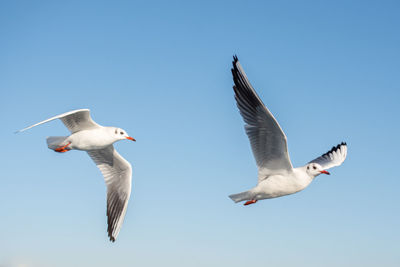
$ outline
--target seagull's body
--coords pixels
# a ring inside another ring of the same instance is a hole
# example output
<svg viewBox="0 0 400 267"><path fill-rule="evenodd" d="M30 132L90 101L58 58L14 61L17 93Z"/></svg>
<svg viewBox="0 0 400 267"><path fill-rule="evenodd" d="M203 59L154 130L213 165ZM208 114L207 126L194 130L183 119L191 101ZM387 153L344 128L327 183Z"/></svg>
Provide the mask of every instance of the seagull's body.
<svg viewBox="0 0 400 267"><path fill-rule="evenodd" d="M113 137L113 132L115 128L113 127L100 127L93 129L80 131L72 134L65 140L65 144L70 143L68 148L78 150L82 150L84 151L101 149L105 148L110 145L111 145L116 141Z"/></svg>
<svg viewBox="0 0 400 267"><path fill-rule="evenodd" d="M268 178L260 182L256 187L251 190L251 193L255 196L251 199L264 199L273 198L295 193L301 191L310 184L312 180L310 176L306 175L302 168L296 168L291 172L285 173L272 175L268 176Z"/></svg>
<svg viewBox="0 0 400 267"><path fill-rule="evenodd" d="M326 153L310 162L307 165L293 169L288 152L286 136L272 114L265 106L248 80L237 58L238 57L234 57L232 72L235 85L233 87L238 108L246 124L245 129L250 141L253 153L257 163L258 169L258 184L253 188L247 191L229 196L233 201L238 202L247 200L246 205L255 203L259 200L279 197L295 193L300 191L307 187L313 180L317 176L322 173L329 174L326 170L332 167L341 165L345 159L347 154L347 145L343 142Z"/></svg>
<svg viewBox="0 0 400 267"><path fill-rule="evenodd" d="M99 125L92 120L88 109L80 109L61 114L18 131L21 132L44 123L57 119L60 119L72 134L68 136L58 136L48 137L46 141L49 148L57 152L66 152L70 150L79 150L86 151L101 171L104 177L107 187L107 203L108 233L110 240L114 242L118 235L122 225L126 211L131 191L132 168L130 163L127 161L114 149L113 144L117 141L126 139L136 141L123 130L115 127L107 127Z"/></svg>

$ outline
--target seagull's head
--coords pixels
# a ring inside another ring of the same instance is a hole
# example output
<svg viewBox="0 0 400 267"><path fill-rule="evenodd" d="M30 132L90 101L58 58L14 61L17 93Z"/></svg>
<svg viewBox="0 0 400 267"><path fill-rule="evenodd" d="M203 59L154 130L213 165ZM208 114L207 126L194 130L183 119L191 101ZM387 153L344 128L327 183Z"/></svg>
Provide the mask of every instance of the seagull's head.
<svg viewBox="0 0 400 267"><path fill-rule="evenodd" d="M137 141L134 138L129 136L126 131L120 128L115 128L113 132L114 136L115 134L116 140L122 140L127 139L133 141Z"/></svg>
<svg viewBox="0 0 400 267"><path fill-rule="evenodd" d="M328 171L324 170L320 164L314 162L306 165L306 171L309 176L314 178L315 177L323 173L324 174L330 175L330 173Z"/></svg>

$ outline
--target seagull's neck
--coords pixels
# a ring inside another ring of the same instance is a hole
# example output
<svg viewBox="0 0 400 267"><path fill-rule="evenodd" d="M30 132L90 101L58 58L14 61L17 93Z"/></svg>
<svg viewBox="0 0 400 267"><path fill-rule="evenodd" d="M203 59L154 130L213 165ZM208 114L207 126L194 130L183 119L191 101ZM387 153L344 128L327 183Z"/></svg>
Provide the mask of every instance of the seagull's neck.
<svg viewBox="0 0 400 267"><path fill-rule="evenodd" d="M115 131L116 127L109 126L105 126L104 128L103 126L104 132L106 132L113 141L112 143L114 143L120 140L118 137L115 133Z"/></svg>
<svg viewBox="0 0 400 267"><path fill-rule="evenodd" d="M298 167L293 169L293 171L295 175L297 180L301 183L307 184L307 185L312 181L314 177L310 176L307 171L307 166L301 166L303 167Z"/></svg>

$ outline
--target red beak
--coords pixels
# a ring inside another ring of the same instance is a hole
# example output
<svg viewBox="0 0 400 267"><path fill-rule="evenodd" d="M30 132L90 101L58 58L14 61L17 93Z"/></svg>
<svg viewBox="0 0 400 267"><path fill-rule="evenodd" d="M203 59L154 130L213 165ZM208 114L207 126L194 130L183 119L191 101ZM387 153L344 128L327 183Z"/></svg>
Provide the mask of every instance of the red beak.
<svg viewBox="0 0 400 267"><path fill-rule="evenodd" d="M328 171L324 170L319 172L325 174L330 175L330 173Z"/></svg>
<svg viewBox="0 0 400 267"><path fill-rule="evenodd" d="M134 141L137 141L132 137L126 137L126 139Z"/></svg>

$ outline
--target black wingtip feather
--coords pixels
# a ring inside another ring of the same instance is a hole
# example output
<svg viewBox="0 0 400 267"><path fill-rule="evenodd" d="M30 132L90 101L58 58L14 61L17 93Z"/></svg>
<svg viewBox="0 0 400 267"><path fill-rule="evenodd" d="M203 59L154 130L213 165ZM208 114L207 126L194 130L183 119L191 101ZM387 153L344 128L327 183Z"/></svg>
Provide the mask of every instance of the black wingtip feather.
<svg viewBox="0 0 400 267"><path fill-rule="evenodd" d="M125 197L120 197L114 193L112 193L108 195L107 204L107 225L108 223L107 231L111 242L115 242L114 230L117 226L124 207L125 199Z"/></svg>
<svg viewBox="0 0 400 267"><path fill-rule="evenodd" d="M233 66L231 70L233 78L234 83L233 87L237 104L240 110L246 109L252 113L256 113L256 109L260 106L265 106L261 100L256 93L247 79L244 73L239 69L238 64L238 59L236 55L233 55L234 61L232 62ZM246 121L247 124L251 122Z"/></svg>
<svg viewBox="0 0 400 267"><path fill-rule="evenodd" d="M336 146L334 146L330 149L332 150L330 150L321 156L325 156L333 152L335 152L339 149L340 149L341 146L347 146L347 143L346 142L342 142Z"/></svg>
<svg viewBox="0 0 400 267"><path fill-rule="evenodd" d="M238 59L236 55L235 56L234 54L232 63L233 67L231 69L232 74L234 77L235 79L235 73L237 73L238 72L237 65L236 65L238 61Z"/></svg>

